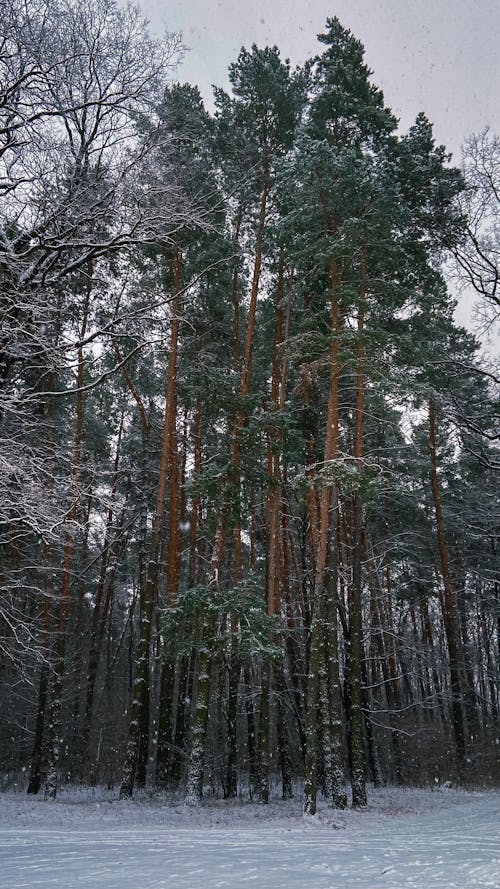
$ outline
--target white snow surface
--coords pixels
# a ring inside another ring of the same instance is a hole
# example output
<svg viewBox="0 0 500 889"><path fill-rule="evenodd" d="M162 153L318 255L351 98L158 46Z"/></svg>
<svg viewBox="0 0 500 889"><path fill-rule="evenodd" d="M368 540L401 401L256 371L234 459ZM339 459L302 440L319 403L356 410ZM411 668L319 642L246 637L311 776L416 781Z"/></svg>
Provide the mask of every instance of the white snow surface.
<svg viewBox="0 0 500 889"><path fill-rule="evenodd" d="M118 801L113 794L96 788L95 792L63 788L54 803L17 792L0 794L0 888L5 889L178 889L235 889L254 886L259 889L355 889L500 889L500 791L468 792L447 788L428 790L387 788L371 791L367 810L338 812L322 802L315 817L302 817L300 796L287 803L274 799L268 806L242 801L208 800L195 809L161 798L143 795L132 801Z"/></svg>

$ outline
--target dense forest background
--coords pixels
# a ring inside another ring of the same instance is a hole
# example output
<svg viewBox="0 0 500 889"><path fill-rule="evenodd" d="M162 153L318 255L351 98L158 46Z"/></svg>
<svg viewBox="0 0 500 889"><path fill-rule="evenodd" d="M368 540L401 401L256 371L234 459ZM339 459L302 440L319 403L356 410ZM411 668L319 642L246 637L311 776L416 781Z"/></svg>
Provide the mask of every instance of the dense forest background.
<svg viewBox="0 0 500 889"><path fill-rule="evenodd" d="M287 799L303 780L305 812L314 813L318 791L338 806L366 804L366 783L499 782L498 654L500 639L498 368L485 358L472 334L454 323L454 292L467 285L478 296L483 327L498 324L500 143L488 130L465 142L463 172L452 167L423 113L403 136L364 62L363 46L334 18L327 21L315 58L294 70L275 47L243 49L228 72L232 91L214 90L215 113L206 111L197 87L174 82L181 43L176 35L153 39L138 9L108 0L1 0L0 185L0 631L2 787L19 786L53 799L61 783L108 784L125 798L144 785L177 792L196 805L204 793L266 800L277 781Z"/></svg>

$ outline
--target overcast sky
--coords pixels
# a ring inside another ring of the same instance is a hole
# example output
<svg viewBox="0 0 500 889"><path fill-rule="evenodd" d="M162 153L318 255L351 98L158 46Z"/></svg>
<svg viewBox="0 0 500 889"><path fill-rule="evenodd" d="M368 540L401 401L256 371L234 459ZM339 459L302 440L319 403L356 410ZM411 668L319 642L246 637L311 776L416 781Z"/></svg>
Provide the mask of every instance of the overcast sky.
<svg viewBox="0 0 500 889"><path fill-rule="evenodd" d="M321 0L255 0L245 3L238 0L140 0L140 5L155 30L181 31L190 50L178 72L178 79L198 85L206 99L210 98L212 82L225 87L228 64L236 58L241 46L277 44L283 58L289 57L295 65L321 50L315 36L323 29L327 16L336 15L365 45L367 63L373 71L373 81L384 90L386 102L400 119L402 131L406 129L422 109L433 122L437 140L453 152L457 162L464 137L487 126L500 131L500 0Z"/></svg>

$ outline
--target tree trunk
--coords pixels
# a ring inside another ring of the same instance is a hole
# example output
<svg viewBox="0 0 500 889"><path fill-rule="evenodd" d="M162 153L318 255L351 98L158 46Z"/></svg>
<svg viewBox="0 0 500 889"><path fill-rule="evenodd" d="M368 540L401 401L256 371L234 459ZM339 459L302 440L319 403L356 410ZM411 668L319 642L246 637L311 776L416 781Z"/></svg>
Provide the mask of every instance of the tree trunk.
<svg viewBox="0 0 500 889"><path fill-rule="evenodd" d="M436 519L436 530L444 591L444 595L442 599L443 620L449 655L451 693L452 701L452 719L456 752L457 776L459 781L463 780L465 773L465 741L462 702L462 691L460 679L459 643L458 626L454 597L450 578L448 554L446 543L440 491L437 470L435 425L436 419L436 411L434 402L431 398L429 405L429 447L431 474L431 481Z"/></svg>
<svg viewBox="0 0 500 889"><path fill-rule="evenodd" d="M259 723L259 801L263 804L269 803L269 790L270 778L269 774L270 764L270 703L271 681L271 666L269 658L264 656L262 668L261 695L260 720Z"/></svg>
<svg viewBox="0 0 500 889"><path fill-rule="evenodd" d="M332 485L328 478L322 479L319 509L319 531L312 535L312 541L317 536L317 548L315 552L315 568L313 602L313 616L310 633L310 656L307 692L307 748L305 770L304 799L304 814L315 815L316 806L318 755L318 723L317 712L320 681L318 672L323 669L324 655L324 584L328 547L332 490ZM340 270L336 261L332 261L330 271L332 292L331 313L330 375L323 471L327 473L329 469L333 468L338 457L339 434L339 351L340 314L338 300L338 290L340 283ZM341 714L332 714L331 719L334 723L341 718ZM311 529L315 523L315 514L310 514ZM334 491L337 483L333 480Z"/></svg>
<svg viewBox="0 0 500 889"><path fill-rule="evenodd" d="M58 770L62 741L61 711L63 682L65 670L66 634L68 622L72 572L76 541L76 526L79 509L79 490L84 432L84 357L82 344L86 335L91 294L93 283L93 263L89 261L86 274L80 339L77 356L76 399L76 416L73 457L71 471L70 504L66 519L67 528L63 552L63 561L57 634L54 649L54 661L50 693L48 747L48 766L45 790L45 799L55 799L57 792Z"/></svg>
<svg viewBox="0 0 500 889"><path fill-rule="evenodd" d="M83 773L90 756L90 738L92 725L95 685L106 621L111 603L111 593L112 587L108 573L110 566L110 557L112 549L112 533L115 516L115 504L117 492L119 461L124 418L122 413L118 436L114 465L113 479L108 509L102 550L99 576L92 618L90 637L85 695L85 703L80 742L80 747ZM112 568L113 577L116 569L116 563ZM119 528L123 524L123 513ZM106 584L108 593L105 598Z"/></svg>
<svg viewBox="0 0 500 889"><path fill-rule="evenodd" d="M176 665L172 659L163 662L161 673L160 686L158 726L156 760L155 783L157 787L164 789L168 787L171 779L171 769L173 757L172 745L173 725L173 706ZM179 687L179 697L181 692Z"/></svg>
<svg viewBox="0 0 500 889"><path fill-rule="evenodd" d="M253 688L251 667L246 667L244 671L245 689L245 703L247 722L248 765L249 769L249 793L250 799L252 799L256 788L258 777L257 744L254 706L253 703Z"/></svg>
<svg viewBox="0 0 500 889"><path fill-rule="evenodd" d="M201 802L203 791L204 764L209 705L210 699L210 677L211 657L209 635L213 629L211 619L203 622L201 633L201 647L198 655L197 678L197 694L191 731L192 743L188 763L185 800L186 805L197 806Z"/></svg>
<svg viewBox="0 0 500 889"><path fill-rule="evenodd" d="M365 764L365 752L363 730L363 705L362 682L363 648L362 593L363 525L363 501L359 486L353 495L352 576L348 597L349 611L350 653L349 689L350 707L349 714L350 728L349 732L352 791L352 803L354 808L366 807ZM358 330L356 396L356 423L354 449L354 455L361 473L363 452L364 398L365 391L364 372L364 345L363 340L364 318L364 302L366 294L366 262L363 256L361 268L361 283L358 316Z"/></svg>
<svg viewBox="0 0 500 889"><path fill-rule="evenodd" d="M188 571L188 587L191 588L197 584L200 580L199 573L199 531L201 526L202 514L202 503L200 494L197 487L202 471L202 447L201 424L201 404L199 398L196 403L194 423L193 485L195 490L192 502L190 528L189 564Z"/></svg>
<svg viewBox="0 0 500 889"><path fill-rule="evenodd" d="M241 672L241 663L238 650L237 627L231 620L231 648L229 659L227 722L227 751L226 770L224 786L224 798L228 799L237 797L238 782L237 759L237 723L238 701L238 691Z"/></svg>
<svg viewBox="0 0 500 889"><path fill-rule="evenodd" d="M337 612L338 606L338 551L336 545L336 527L338 520L338 492L336 488L332 492L332 528L329 539L327 568L325 578L325 628L324 649L328 679L328 698L329 728L331 751L331 786L333 807L344 810L347 806L347 797L345 783L345 749L344 745L342 695L338 638Z"/></svg>
<svg viewBox="0 0 500 889"><path fill-rule="evenodd" d="M155 511L145 583L140 593L139 640L136 673L133 689L132 701L129 708L129 734L119 798L124 799L132 797L139 756L142 762L142 779L149 743L150 667L150 648L153 613L157 598L161 534L166 505L167 478L172 449L172 438L175 432L176 413L177 359L179 320L180 281L180 248L175 244L173 250L173 289L170 352L167 373L166 392L159 475Z"/></svg>
<svg viewBox="0 0 500 889"><path fill-rule="evenodd" d="M51 567L51 556L49 544L45 544L44 548L45 564L44 591L44 604L43 627L45 655L46 661L41 667L39 681L38 701L34 740L27 793L35 795L39 792L41 784L41 774L45 721L49 682L50 644L50 607L52 586Z"/></svg>
<svg viewBox="0 0 500 889"><path fill-rule="evenodd" d="M49 669L45 663L40 670L37 713L34 742L32 755L29 781L27 793L36 795L39 791L41 783L41 773L43 742L44 729L48 687Z"/></svg>
<svg viewBox="0 0 500 889"><path fill-rule="evenodd" d="M274 672L275 676L275 684L277 700L277 726L279 763L281 771L282 781L282 800L288 800L293 798L293 773L287 721L285 704L286 694L286 690L283 661L281 661L276 664Z"/></svg>

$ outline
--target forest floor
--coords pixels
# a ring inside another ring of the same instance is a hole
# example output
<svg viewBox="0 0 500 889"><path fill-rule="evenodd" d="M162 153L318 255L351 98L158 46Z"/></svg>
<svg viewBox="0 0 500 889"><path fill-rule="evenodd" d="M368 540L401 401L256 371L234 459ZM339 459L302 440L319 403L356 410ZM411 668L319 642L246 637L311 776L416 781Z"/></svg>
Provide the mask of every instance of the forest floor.
<svg viewBox="0 0 500 889"><path fill-rule="evenodd" d="M451 788L419 789L386 788L371 791L367 810L338 812L321 803L316 817L302 817L300 798L285 803L275 799L268 806L242 801L207 800L196 810L158 797L141 796L132 802L118 801L110 791L62 788L56 802L43 802L43 798L29 798L19 791L0 794L0 888L5 889L175 889L237 889L251 885L259 889L355 889L500 889L500 791L467 792Z"/></svg>

